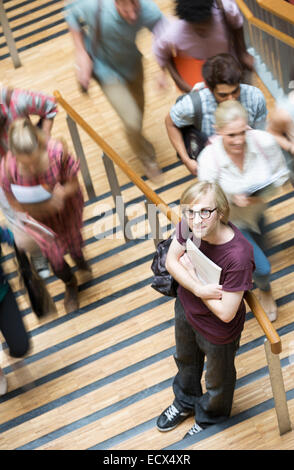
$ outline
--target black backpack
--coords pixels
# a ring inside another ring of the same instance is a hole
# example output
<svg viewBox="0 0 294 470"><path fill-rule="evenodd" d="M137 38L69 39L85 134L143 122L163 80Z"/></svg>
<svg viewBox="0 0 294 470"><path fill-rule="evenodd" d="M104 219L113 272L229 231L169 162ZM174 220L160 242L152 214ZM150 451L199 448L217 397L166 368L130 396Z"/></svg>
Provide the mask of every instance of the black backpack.
<svg viewBox="0 0 294 470"><path fill-rule="evenodd" d="M169 273L166 269L165 264L168 251L170 245L172 241L172 237L168 238L158 243L157 247L152 263L151 268L154 274L152 282L151 287L160 293L167 296L173 297L177 297L177 290L178 284L175 280Z"/></svg>

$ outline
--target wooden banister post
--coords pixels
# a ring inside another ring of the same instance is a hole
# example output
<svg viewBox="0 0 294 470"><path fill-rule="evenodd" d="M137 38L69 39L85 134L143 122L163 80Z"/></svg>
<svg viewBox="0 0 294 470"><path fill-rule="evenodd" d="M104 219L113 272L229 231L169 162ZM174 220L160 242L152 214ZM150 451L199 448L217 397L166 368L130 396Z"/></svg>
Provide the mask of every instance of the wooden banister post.
<svg viewBox="0 0 294 470"><path fill-rule="evenodd" d="M16 46L15 41L12 34L7 17L3 4L3 0L0 0L0 20L2 27L3 33L5 37L8 48L15 68L21 67L21 63Z"/></svg>
<svg viewBox="0 0 294 470"><path fill-rule="evenodd" d="M272 324L269 320L267 316L257 298L251 291L247 291L244 296L246 301L255 317L262 329L268 340L269 340L271 349L274 354L278 354L282 351L282 347L280 338L277 332Z"/></svg>
<svg viewBox="0 0 294 470"><path fill-rule="evenodd" d="M282 435L288 432L292 429L287 402L286 394L284 384L279 354L273 354L268 340L266 339L264 343L265 350L268 366L271 385L272 390L275 404L275 408L278 424L280 435Z"/></svg>

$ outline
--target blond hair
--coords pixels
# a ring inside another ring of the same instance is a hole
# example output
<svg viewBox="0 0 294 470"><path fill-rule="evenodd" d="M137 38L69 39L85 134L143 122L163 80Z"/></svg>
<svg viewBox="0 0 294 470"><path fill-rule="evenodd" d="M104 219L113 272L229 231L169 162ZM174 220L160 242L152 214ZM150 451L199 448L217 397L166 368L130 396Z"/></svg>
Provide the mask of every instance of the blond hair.
<svg viewBox="0 0 294 470"><path fill-rule="evenodd" d="M198 200L204 195L211 191L213 192L215 204L217 208L217 211L222 215L221 219L224 224L227 224L228 222L230 210L229 203L225 194L219 184L211 182L205 181L199 181L196 183L194 183L187 188L182 195L180 201L181 206L186 206L197 203Z"/></svg>
<svg viewBox="0 0 294 470"><path fill-rule="evenodd" d="M237 119L244 119L247 124L248 120L248 115L246 110L238 101L234 100L228 100L219 104L215 112L215 123L216 129L221 129L232 122Z"/></svg>
<svg viewBox="0 0 294 470"><path fill-rule="evenodd" d="M38 149L42 149L46 147L46 139L43 131L37 127L33 125L29 118L18 118L10 125L8 138L9 148L13 154L25 154L29 155Z"/></svg>

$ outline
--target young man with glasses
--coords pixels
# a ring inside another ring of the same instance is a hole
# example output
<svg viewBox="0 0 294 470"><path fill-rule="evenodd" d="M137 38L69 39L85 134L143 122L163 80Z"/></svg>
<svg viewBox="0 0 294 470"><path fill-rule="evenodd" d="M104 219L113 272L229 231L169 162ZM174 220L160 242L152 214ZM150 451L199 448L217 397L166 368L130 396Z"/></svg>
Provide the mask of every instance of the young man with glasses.
<svg viewBox="0 0 294 470"><path fill-rule="evenodd" d="M204 63L202 71L204 82L195 85L193 91L185 95L173 105L165 120L167 132L172 145L185 165L192 174L197 175L197 162L189 157L182 133L182 129L191 126L195 126L196 121L201 121L201 127L199 130L208 138L215 133L215 123L214 114L219 103L228 100L237 100L244 106L248 113L249 118L248 123L250 127L257 129L264 129L266 124L267 111L265 98L261 90L253 86L242 83L242 70L239 64L233 56L224 53L213 56ZM195 110L191 93L199 93L200 103L200 109ZM197 114L201 116L200 120Z"/></svg>
<svg viewBox="0 0 294 470"><path fill-rule="evenodd" d="M246 311L243 296L244 292L252 288L252 274L254 269L253 250L250 244L236 227L228 221L229 213L229 205L225 195L219 185L203 181L192 185L182 194L181 201L183 217L177 228L175 237L170 246L166 263L167 269L179 284L175 306L175 327L176 353L174 357L179 371L173 380L174 401L157 419L157 428L161 431L168 431L173 429L191 415L196 415L196 421L185 437L196 434L207 427L222 422L230 416L236 379L236 372L234 362L244 324ZM186 242L189 237L205 255L222 269L219 284L202 284L186 253ZM202 392L201 381L206 355L206 393Z"/></svg>

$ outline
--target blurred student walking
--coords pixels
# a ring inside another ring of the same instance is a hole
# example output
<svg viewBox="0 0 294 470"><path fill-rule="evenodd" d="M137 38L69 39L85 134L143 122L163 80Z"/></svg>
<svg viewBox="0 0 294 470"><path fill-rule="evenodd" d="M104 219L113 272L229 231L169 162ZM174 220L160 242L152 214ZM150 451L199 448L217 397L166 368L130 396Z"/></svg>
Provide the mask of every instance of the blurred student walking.
<svg viewBox="0 0 294 470"><path fill-rule="evenodd" d="M35 126L27 119L21 119L13 122L9 134L9 144L10 150L2 161L0 173L1 185L10 204L16 211L25 212L41 224L41 227L32 228L25 224L27 232L48 259L56 276L63 280L66 286L64 305L67 312L75 310L79 308L77 280L63 257L68 251L80 270L86 270L90 269L84 258L82 250L83 241L81 231L84 200L78 181L79 162L74 160L67 150L65 143L50 139L48 142L43 132ZM17 245L27 250L27 239L21 230L18 235ZM29 249L34 249L29 241ZM26 191L29 187L29 196Z"/></svg>

